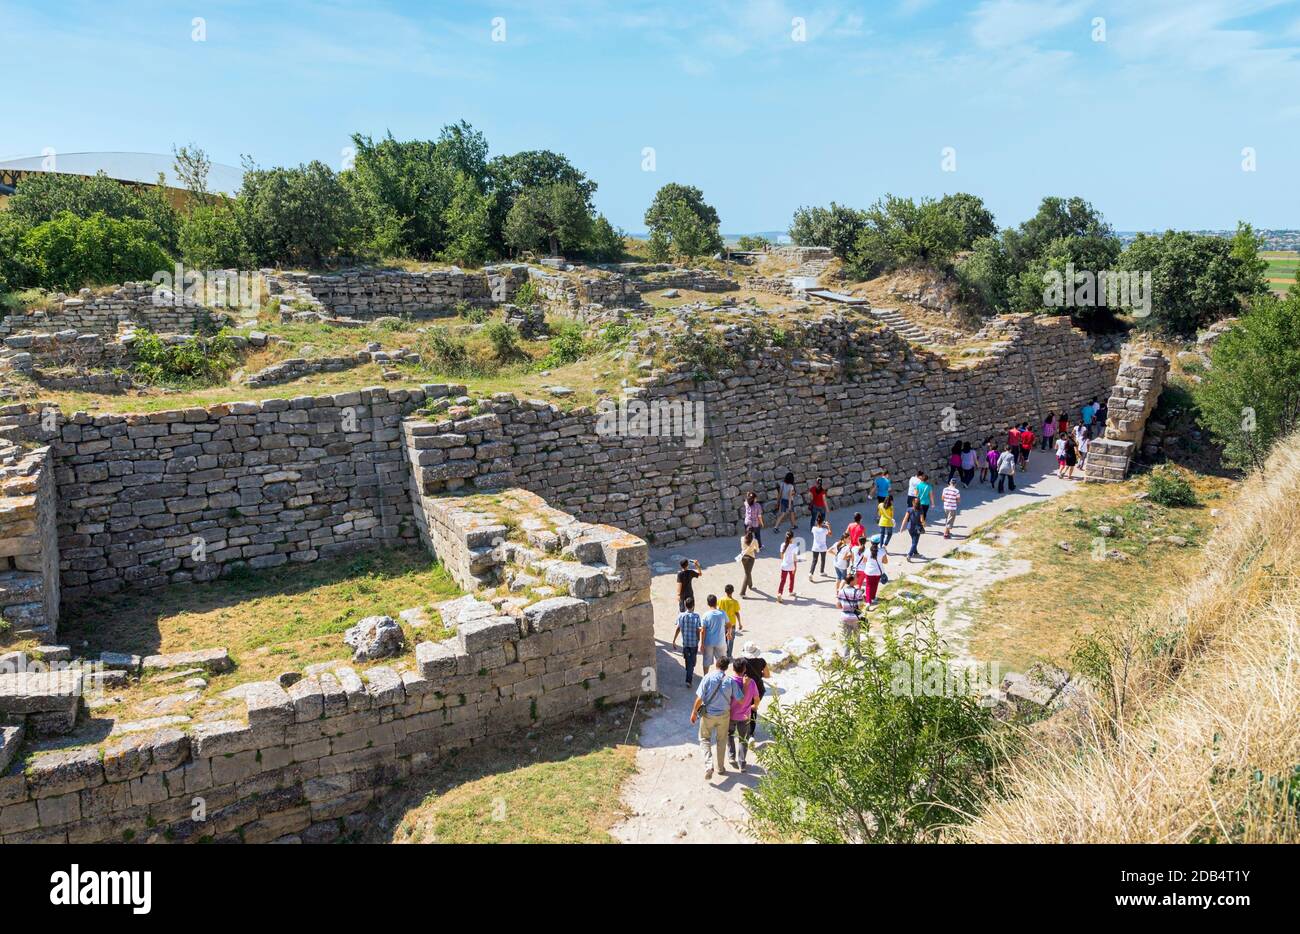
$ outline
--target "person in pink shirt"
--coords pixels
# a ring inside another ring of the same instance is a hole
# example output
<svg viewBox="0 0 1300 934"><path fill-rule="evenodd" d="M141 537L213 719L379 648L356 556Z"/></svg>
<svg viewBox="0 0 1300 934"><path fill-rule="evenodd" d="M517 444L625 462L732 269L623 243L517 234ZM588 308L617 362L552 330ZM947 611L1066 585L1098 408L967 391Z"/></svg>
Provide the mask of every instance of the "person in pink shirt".
<svg viewBox="0 0 1300 934"><path fill-rule="evenodd" d="M736 659L733 663L733 676L736 686L736 690L730 703L730 718L727 742L730 765L743 774L746 770L746 763L748 743L753 725L750 720L750 713L758 699L758 689L753 679L749 675L746 659ZM737 762L737 746L739 746L739 757Z"/></svg>

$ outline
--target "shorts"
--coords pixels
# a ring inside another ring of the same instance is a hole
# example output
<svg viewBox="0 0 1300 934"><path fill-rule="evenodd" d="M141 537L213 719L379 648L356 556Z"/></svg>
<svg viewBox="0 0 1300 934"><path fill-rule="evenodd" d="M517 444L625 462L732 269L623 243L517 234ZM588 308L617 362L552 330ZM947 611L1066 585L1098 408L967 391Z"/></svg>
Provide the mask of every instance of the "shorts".
<svg viewBox="0 0 1300 934"><path fill-rule="evenodd" d="M789 511L790 507L790 501L782 498L779 502L779 512L782 513Z"/></svg>

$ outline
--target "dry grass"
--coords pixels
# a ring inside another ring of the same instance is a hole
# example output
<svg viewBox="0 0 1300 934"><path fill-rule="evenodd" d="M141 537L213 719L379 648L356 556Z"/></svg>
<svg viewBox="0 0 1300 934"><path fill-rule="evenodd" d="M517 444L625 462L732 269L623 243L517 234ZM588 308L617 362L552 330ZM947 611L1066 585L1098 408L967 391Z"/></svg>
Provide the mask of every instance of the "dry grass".
<svg viewBox="0 0 1300 934"><path fill-rule="evenodd" d="M627 813L621 801L622 785L636 772L636 734L627 735L632 706L625 704L560 725L506 738L457 754L382 800L373 816L363 842L430 843L611 843L609 829Z"/></svg>
<svg viewBox="0 0 1300 934"><path fill-rule="evenodd" d="M1087 701L1051 721L1030 752L1012 765L1010 797L994 803L961 836L977 842L1300 842L1300 731L1296 727L1300 703L1300 513L1294 508L1294 492L1300 485L1300 438L1291 438L1274 453L1265 472L1248 479L1207 546L1201 572L1141 618L1120 623L1106 633L1090 666L1095 672Z"/></svg>
<svg viewBox="0 0 1300 934"><path fill-rule="evenodd" d="M1150 608L1162 593L1191 579L1202 560L1200 551L1214 525L1210 508L1224 505L1222 497L1231 484L1220 478L1192 477L1201 506L1186 508L1167 508L1133 498L1145 487L1145 478L1139 477L1120 484L1091 484L1040 506L1019 509L1005 515L989 527L990 532L1006 530L1015 534L1007 557L1032 563L1027 573L1002 579L985 590L971 630L971 651L975 658L997 662L1009 670L1024 671L1037 660L1062 665L1075 641L1118 617L1134 618ZM1126 557L1097 559L1093 550L1098 546ZM1113 536L1100 539L1097 526L1108 525ZM1167 541L1171 536L1183 540L1182 545Z"/></svg>

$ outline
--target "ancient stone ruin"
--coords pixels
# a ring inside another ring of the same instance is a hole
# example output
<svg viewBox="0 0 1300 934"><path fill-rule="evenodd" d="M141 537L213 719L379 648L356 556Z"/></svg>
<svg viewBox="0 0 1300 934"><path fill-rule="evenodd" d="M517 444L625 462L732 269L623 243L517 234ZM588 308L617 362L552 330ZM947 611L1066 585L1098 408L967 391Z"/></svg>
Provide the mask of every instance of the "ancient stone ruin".
<svg viewBox="0 0 1300 934"><path fill-rule="evenodd" d="M1170 365L1168 358L1158 349L1143 344L1130 344L1124 348L1116 381L1107 404L1108 417L1103 437L1091 441L1084 469L1085 480L1116 482L1124 479L1134 458L1140 450L1148 418L1155 408L1164 385Z"/></svg>

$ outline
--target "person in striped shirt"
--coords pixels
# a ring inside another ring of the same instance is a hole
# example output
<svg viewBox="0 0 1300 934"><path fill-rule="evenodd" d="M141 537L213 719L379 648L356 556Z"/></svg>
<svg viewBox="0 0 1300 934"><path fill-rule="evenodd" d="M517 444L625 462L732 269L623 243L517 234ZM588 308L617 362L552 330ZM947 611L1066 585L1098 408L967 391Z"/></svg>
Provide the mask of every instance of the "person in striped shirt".
<svg viewBox="0 0 1300 934"><path fill-rule="evenodd" d="M945 524L944 539L950 539L952 530L960 504L961 494L954 479L950 479L942 494L942 502L945 514Z"/></svg>

